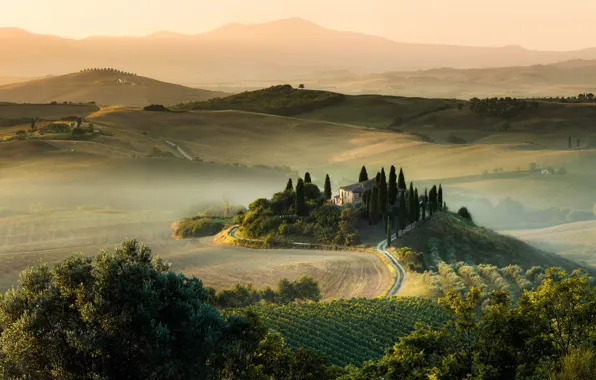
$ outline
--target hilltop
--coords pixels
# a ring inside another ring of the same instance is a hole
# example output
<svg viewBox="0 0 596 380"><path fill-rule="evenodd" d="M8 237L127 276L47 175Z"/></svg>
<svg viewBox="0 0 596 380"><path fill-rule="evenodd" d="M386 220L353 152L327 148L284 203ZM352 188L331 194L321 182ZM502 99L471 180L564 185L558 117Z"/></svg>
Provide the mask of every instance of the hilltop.
<svg viewBox="0 0 596 380"><path fill-rule="evenodd" d="M415 251L424 253L424 260L427 267L436 266L436 261L440 259L446 262L465 262L471 265L488 264L503 267L510 265L517 265L526 271L534 266L559 266L569 271L578 267L577 263L560 256L537 249L513 237L497 233L489 229L468 222L455 214L442 212L436 214L429 220L422 222L420 226L407 233L397 241L397 245L411 248Z"/></svg>
<svg viewBox="0 0 596 380"><path fill-rule="evenodd" d="M228 95L222 92L202 90L164 82L112 69L92 69L70 74L0 86L0 101L24 103L77 102L93 102L100 104L134 106L145 106L149 104L175 104L184 101L200 101Z"/></svg>

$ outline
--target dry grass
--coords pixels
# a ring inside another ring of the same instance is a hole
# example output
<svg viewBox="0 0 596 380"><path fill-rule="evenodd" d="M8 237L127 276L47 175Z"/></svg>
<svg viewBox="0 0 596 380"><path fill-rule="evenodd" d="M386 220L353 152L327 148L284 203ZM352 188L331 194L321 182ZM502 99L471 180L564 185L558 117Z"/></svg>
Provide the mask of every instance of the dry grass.
<svg viewBox="0 0 596 380"><path fill-rule="evenodd" d="M174 217L170 214L161 212L125 211L112 210L112 212L55 210L49 213L21 215L0 218L0 258L3 264L0 270L0 288L5 289L14 284L21 270L40 261L49 262L62 259L75 252L90 254L96 253L99 249L110 249L126 238L134 237L151 245L155 253L173 263L173 270L197 276L207 285L218 288L229 287L238 282L251 282L257 286L275 286L280 278L297 279L306 274L319 281L324 299L359 297L372 297L384 294L393 280L393 276L382 261L368 253L343 251L283 250L257 250L239 247L213 245L209 238L178 241L170 239L170 224Z"/></svg>
<svg viewBox="0 0 596 380"><path fill-rule="evenodd" d="M144 77L112 72L102 72L93 71L65 75L12 84L0 87L0 101L42 103L70 101L75 102L87 102L94 101L98 104L126 105L131 106L145 106L151 104L176 104L187 101L200 101L227 95L226 93L201 90L159 81ZM129 83L123 84L117 82L121 79Z"/></svg>

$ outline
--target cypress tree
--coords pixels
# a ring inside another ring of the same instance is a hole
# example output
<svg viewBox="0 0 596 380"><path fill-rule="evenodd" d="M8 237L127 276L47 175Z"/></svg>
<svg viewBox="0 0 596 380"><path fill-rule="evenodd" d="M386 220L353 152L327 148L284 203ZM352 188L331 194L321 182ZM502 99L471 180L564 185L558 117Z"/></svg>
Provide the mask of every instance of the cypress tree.
<svg viewBox="0 0 596 380"><path fill-rule="evenodd" d="M378 188L379 188L378 192L379 202L378 202L380 214L385 218L387 215L387 191L388 191L387 187L386 178L384 170L384 168L382 168Z"/></svg>
<svg viewBox="0 0 596 380"><path fill-rule="evenodd" d="M414 222L415 220L415 202L413 184L411 181L410 186L408 193L408 220L410 224Z"/></svg>
<svg viewBox="0 0 596 380"><path fill-rule="evenodd" d="M311 177L309 172L306 172L305 175L304 179L304 183L311 183Z"/></svg>
<svg viewBox="0 0 596 380"><path fill-rule="evenodd" d="M419 200L418 189L416 188L414 192L415 206L414 218L415 222L418 222L420 219L420 207Z"/></svg>
<svg viewBox="0 0 596 380"><path fill-rule="evenodd" d="M422 220L426 220L426 212L428 205L428 192L426 188L425 189L424 196L422 206Z"/></svg>
<svg viewBox="0 0 596 380"><path fill-rule="evenodd" d="M325 179L324 190L324 196L326 200L327 200L331 199L332 195L332 191L331 187L330 178L328 174L327 174Z"/></svg>
<svg viewBox="0 0 596 380"><path fill-rule="evenodd" d="M372 225L371 210L371 199L372 195L371 194L371 190L367 190L366 193L366 199L367 197L366 204L366 218L368 219L369 225Z"/></svg>
<svg viewBox="0 0 596 380"><path fill-rule="evenodd" d="M388 201L390 205L394 205L397 199L397 179L396 170L395 166L392 165L390 171L388 187Z"/></svg>
<svg viewBox="0 0 596 380"><path fill-rule="evenodd" d="M400 168L400 169L397 186L398 189L405 190L407 189L407 187L404 176L402 168Z"/></svg>
<svg viewBox="0 0 596 380"><path fill-rule="evenodd" d="M438 190L437 202L439 210L440 211L444 210L443 209L443 193L442 188L440 183Z"/></svg>
<svg viewBox="0 0 596 380"><path fill-rule="evenodd" d="M286 186L285 191L293 191L293 183L291 178L289 178Z"/></svg>
<svg viewBox="0 0 596 380"><path fill-rule="evenodd" d="M305 199L304 187L304 183L302 179L303 178L299 178L297 182L295 194L295 203L294 207L295 211L298 216L306 216L307 211Z"/></svg>
<svg viewBox="0 0 596 380"><path fill-rule="evenodd" d="M400 192L399 204L398 219L398 229L403 231L407 226L408 224L408 216L407 212L406 203L405 192L401 191L403 192Z"/></svg>
<svg viewBox="0 0 596 380"><path fill-rule="evenodd" d="M368 181L368 176L367 171L365 167L366 166L362 166L359 176L358 182Z"/></svg>
<svg viewBox="0 0 596 380"><path fill-rule="evenodd" d="M378 221L379 213L378 192L378 188L374 187L372 191L372 193L370 203L370 219L372 223L372 224L376 224Z"/></svg>
<svg viewBox="0 0 596 380"><path fill-rule="evenodd" d="M387 243L387 247L390 247L391 245L391 231L389 219L389 215L386 219L386 225Z"/></svg>
<svg viewBox="0 0 596 380"><path fill-rule="evenodd" d="M381 176L380 172L377 172L376 177L376 181L377 185L379 184L381 177Z"/></svg>
<svg viewBox="0 0 596 380"><path fill-rule="evenodd" d="M436 210L437 208L437 191L436 184L435 186L434 184L429 193L429 209L430 215L431 217Z"/></svg>

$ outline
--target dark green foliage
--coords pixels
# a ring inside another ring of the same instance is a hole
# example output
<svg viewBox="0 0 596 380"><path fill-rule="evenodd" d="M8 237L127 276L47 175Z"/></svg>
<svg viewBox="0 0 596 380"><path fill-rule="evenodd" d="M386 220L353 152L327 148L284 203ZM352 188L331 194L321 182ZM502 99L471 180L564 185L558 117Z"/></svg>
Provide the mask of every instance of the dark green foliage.
<svg viewBox="0 0 596 380"><path fill-rule="evenodd" d="M285 191L290 191L290 192L294 190L293 187L293 185L292 178L289 178L286 186Z"/></svg>
<svg viewBox="0 0 596 380"><path fill-rule="evenodd" d="M416 188L414 192L415 208L414 207L415 214L414 221L417 222L420 220L420 201L418 193L418 189Z"/></svg>
<svg viewBox="0 0 596 380"><path fill-rule="evenodd" d="M415 208L416 210L415 194L413 186L413 184L411 181L410 186L407 195L408 196L407 203L408 215L408 219L409 223L413 223L416 221L415 216L416 218L416 213Z"/></svg>
<svg viewBox="0 0 596 380"><path fill-rule="evenodd" d="M437 189L436 185L433 185L433 186L429 192L428 195L429 198L428 203L430 215L432 216L435 211L437 211L438 200L436 199L438 198Z"/></svg>
<svg viewBox="0 0 596 380"><path fill-rule="evenodd" d="M0 297L1 364L2 378L60 379L183 379L204 379L209 370L208 363L219 349L224 350L225 338L234 336L227 330L233 323L224 321L217 311L205 303L207 294L200 280L170 272L167 264L153 257L150 249L132 240L122 243L113 253L103 252L94 257L74 256L54 266L42 265L24 271L20 278L20 288L9 291ZM246 329L238 324L236 332L242 334Z"/></svg>
<svg viewBox="0 0 596 380"><path fill-rule="evenodd" d="M321 201L322 194L318 186L312 183L306 183L305 181L304 186L304 193L306 200L314 200Z"/></svg>
<svg viewBox="0 0 596 380"><path fill-rule="evenodd" d="M405 192L401 190L399 198L398 222L398 229L403 231L407 226L408 224L409 218L408 211L406 203Z"/></svg>
<svg viewBox="0 0 596 380"><path fill-rule="evenodd" d="M368 176L367 171L365 167L366 166L362 166L359 176L358 182L368 181Z"/></svg>
<svg viewBox="0 0 596 380"><path fill-rule="evenodd" d="M472 216L468 209L465 207L461 207L456 214L466 220L471 221L472 221Z"/></svg>
<svg viewBox="0 0 596 380"><path fill-rule="evenodd" d="M361 365L363 361L382 357L386 349L413 330L417 322L427 323L438 328L447 321L448 314L443 311L436 302L428 299L412 297L393 297L391 298L357 298L319 303L293 303L285 305L270 305L260 304L250 308L257 313L268 327L281 333L290 346L296 348L302 346L319 351L329 357L332 363L342 366L348 364Z"/></svg>
<svg viewBox="0 0 596 380"><path fill-rule="evenodd" d="M402 168L400 168L399 176L398 179L397 188L401 190L406 190L407 188L407 187L404 175Z"/></svg>
<svg viewBox="0 0 596 380"><path fill-rule="evenodd" d="M325 200L327 200L331 199L332 195L332 192L330 178L328 174L327 174L325 179L324 188L324 196Z"/></svg>
<svg viewBox="0 0 596 380"><path fill-rule="evenodd" d="M379 181L380 183L381 177L381 173L379 172L378 171L375 178L378 185Z"/></svg>
<svg viewBox="0 0 596 380"><path fill-rule="evenodd" d="M387 213L387 209L388 191L385 172L383 167L381 173L380 179L378 187L378 204L380 215L385 219Z"/></svg>
<svg viewBox="0 0 596 380"><path fill-rule="evenodd" d="M227 226L231 225L233 221L231 217L205 216L194 216L196 217L181 219L174 234L182 238L195 237L201 237L214 235L222 231Z"/></svg>
<svg viewBox="0 0 596 380"><path fill-rule="evenodd" d="M420 379L424 378L447 379L586 379L594 377L594 352L596 325L593 318L593 311L596 307L596 294L587 277L576 271L571 275L557 268L550 268L543 283L535 290L522 294L515 307L506 291L493 291L489 299L484 299L479 288L473 286L463 297L453 291L440 301L453 318L439 330L419 324L414 332L402 339L379 360L367 364L361 369L353 369L347 379L383 378L390 379Z"/></svg>
<svg viewBox="0 0 596 380"><path fill-rule="evenodd" d="M392 165L390 171L388 187L388 201L390 205L394 205L396 203L397 199L397 179L396 170L395 166Z"/></svg>
<svg viewBox="0 0 596 380"><path fill-rule="evenodd" d="M290 116L310 111L339 103L345 100L345 96L341 94L323 91L305 90L294 89L290 84L273 86L265 89L250 91L222 98L216 98L200 102L193 102L177 105L176 108L180 110L235 110L264 113L286 116Z"/></svg>
<svg viewBox="0 0 596 380"><path fill-rule="evenodd" d="M268 303L287 303L302 300L319 301L321 297L318 282L314 281L311 277L304 276L296 281L290 281L286 279L280 280L276 291L269 287L259 290L254 288L251 283L244 285L236 284L232 289L223 289L216 293L214 288L207 289L211 296L209 300L210 304L219 308L233 308L249 306L262 301Z"/></svg>
<svg viewBox="0 0 596 380"><path fill-rule="evenodd" d="M164 106L159 104L151 104L151 105L144 107L143 110L148 111L171 112L170 111L170 110Z"/></svg>
<svg viewBox="0 0 596 380"><path fill-rule="evenodd" d="M372 190L371 194L370 207L370 212L369 219L372 224L375 224L379 222L380 216L379 194L378 187L374 187Z"/></svg>
<svg viewBox="0 0 596 380"><path fill-rule="evenodd" d="M303 178L299 178L297 182L295 194L294 210L298 216L306 216L307 212L306 202L305 197L304 183L302 179Z"/></svg>
<svg viewBox="0 0 596 380"><path fill-rule="evenodd" d="M470 109L475 112L503 118L509 118L518 115L531 107L535 107L534 103L537 102L530 102L507 97L505 98L493 98L480 99L476 98L470 99Z"/></svg>
<svg viewBox="0 0 596 380"><path fill-rule="evenodd" d="M421 210L422 212L422 220L426 220L426 212L428 208L428 192L426 188L425 189L424 195L423 197Z"/></svg>
<svg viewBox="0 0 596 380"><path fill-rule="evenodd" d="M312 183L311 177L309 172L306 172L304 177L304 181L305 185L307 183Z"/></svg>
<svg viewBox="0 0 596 380"><path fill-rule="evenodd" d="M443 207L443 192L441 184L440 184L438 189L437 198L437 206L439 211L441 211Z"/></svg>
<svg viewBox="0 0 596 380"><path fill-rule="evenodd" d="M386 221L386 225L385 227L386 231L387 247L390 247L391 245L391 238L392 234L391 227L390 218L391 217L387 216Z"/></svg>

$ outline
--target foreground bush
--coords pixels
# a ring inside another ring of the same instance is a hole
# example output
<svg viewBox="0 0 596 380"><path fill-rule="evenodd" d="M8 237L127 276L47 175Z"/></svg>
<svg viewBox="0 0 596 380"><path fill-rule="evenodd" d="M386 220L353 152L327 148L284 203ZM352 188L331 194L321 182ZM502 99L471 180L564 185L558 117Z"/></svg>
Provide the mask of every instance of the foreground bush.
<svg viewBox="0 0 596 380"><path fill-rule="evenodd" d="M0 367L2 378L57 379L204 379L211 373L221 368L210 368L210 362L218 362L220 356L227 356L226 352L232 341L235 346L256 346L258 340L242 344L241 337L250 331L250 323L238 317L224 320L217 310L205 303L208 294L199 279L186 277L169 271L168 265L152 256L150 249L133 240L125 242L112 253L102 252L95 257L73 256L54 266L42 265L23 271L19 281L20 288L10 290L0 297Z"/></svg>

